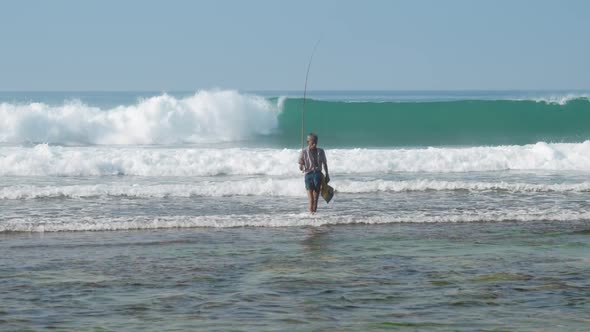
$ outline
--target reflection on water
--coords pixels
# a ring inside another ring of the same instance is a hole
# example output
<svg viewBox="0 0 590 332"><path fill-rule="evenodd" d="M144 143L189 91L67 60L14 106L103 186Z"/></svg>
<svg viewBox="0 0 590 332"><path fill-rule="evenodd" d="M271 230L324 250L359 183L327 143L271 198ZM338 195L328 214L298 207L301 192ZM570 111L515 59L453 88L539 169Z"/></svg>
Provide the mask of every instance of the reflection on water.
<svg viewBox="0 0 590 332"><path fill-rule="evenodd" d="M329 235L332 226L326 226L314 227L305 227L306 235L305 239L301 241L301 243L305 251L313 252L318 251L323 249L327 246L327 242Z"/></svg>

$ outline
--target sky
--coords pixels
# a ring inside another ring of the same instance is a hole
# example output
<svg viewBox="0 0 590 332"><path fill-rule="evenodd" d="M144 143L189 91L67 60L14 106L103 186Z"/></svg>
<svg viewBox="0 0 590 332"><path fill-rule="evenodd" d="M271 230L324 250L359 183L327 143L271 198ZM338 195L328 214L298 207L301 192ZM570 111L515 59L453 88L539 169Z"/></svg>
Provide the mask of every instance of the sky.
<svg viewBox="0 0 590 332"><path fill-rule="evenodd" d="M590 1L580 0L462 0L377 0L355 1L307 0L288 1L272 0L133 1L0 0L0 91L135 91L139 90L166 91L210 89L263 90L303 90L308 62L315 44L319 41L311 67L308 86L311 90L523 90L590 89L590 45L587 41L590 30Z"/></svg>

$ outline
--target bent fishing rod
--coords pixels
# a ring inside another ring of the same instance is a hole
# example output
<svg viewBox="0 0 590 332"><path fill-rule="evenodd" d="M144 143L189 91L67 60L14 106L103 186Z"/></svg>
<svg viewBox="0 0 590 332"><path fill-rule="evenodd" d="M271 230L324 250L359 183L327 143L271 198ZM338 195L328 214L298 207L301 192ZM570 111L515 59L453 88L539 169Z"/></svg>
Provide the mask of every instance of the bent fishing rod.
<svg viewBox="0 0 590 332"><path fill-rule="evenodd" d="M310 69L315 52L319 44L320 40L318 40L315 45L314 47L308 63L305 81L303 100L302 111L302 124L301 129L302 127L301 134L301 150L303 151L304 147L305 133L305 116L306 96L307 86Z"/></svg>

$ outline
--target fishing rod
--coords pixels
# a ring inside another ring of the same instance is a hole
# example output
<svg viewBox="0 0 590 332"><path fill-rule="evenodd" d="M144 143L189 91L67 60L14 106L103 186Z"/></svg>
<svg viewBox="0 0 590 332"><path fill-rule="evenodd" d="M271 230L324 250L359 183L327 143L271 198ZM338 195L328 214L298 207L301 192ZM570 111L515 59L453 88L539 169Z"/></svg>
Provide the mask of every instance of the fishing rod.
<svg viewBox="0 0 590 332"><path fill-rule="evenodd" d="M318 45L319 45L320 40L318 40L315 45L314 47L308 63L306 76L305 81L303 100L302 111L302 124L301 129L302 127L301 136L301 150L303 151L304 147L305 129L305 116L306 96L307 86L310 69L313 58Z"/></svg>

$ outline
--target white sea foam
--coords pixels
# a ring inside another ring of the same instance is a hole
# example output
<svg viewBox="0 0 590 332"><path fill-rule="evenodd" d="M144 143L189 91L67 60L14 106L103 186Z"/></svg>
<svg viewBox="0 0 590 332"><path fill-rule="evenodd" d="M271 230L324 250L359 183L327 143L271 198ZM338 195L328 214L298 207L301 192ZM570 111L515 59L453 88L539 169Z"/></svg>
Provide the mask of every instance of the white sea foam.
<svg viewBox="0 0 590 332"><path fill-rule="evenodd" d="M590 94L578 94L568 93L570 94L555 95L551 95L540 97L536 97L531 99L537 102L543 102L549 104L558 104L562 106L573 100L581 99L585 100L589 100Z"/></svg>
<svg viewBox="0 0 590 332"><path fill-rule="evenodd" d="M86 147L67 147L42 144L32 148L0 147L0 176L94 176L117 175L148 176L204 176L227 175L257 175L300 176L297 165L298 149L255 149L237 148L215 149L178 148ZM582 143L549 144L541 142L533 145L458 148L394 149L327 149L329 165L332 174L346 174L412 172L469 172L509 170L590 171L590 140Z"/></svg>
<svg viewBox="0 0 590 332"><path fill-rule="evenodd" d="M243 140L257 134L268 134L274 131L278 124L278 106L271 103L263 97L230 91L201 91L187 98L178 99L165 94L140 101L135 105L127 106L120 106L110 109L101 109L89 106L77 101L68 102L61 106L51 106L41 103L20 104L0 103L0 142L8 143L39 142L74 144L159 144L213 142Z"/></svg>
<svg viewBox="0 0 590 332"><path fill-rule="evenodd" d="M354 224L420 223L496 222L514 221L519 222L546 221L567 221L590 220L590 212L586 211L552 210L531 209L492 211L472 211L459 214L449 213L434 215L422 212L398 216L350 216L323 214L310 215L306 213L295 214L223 215L197 216L167 216L101 217L97 218L85 217L61 217L57 218L45 217L38 218L32 217L14 218L0 223L0 232L48 232L71 231L105 231L174 228L223 228L246 227L291 227Z"/></svg>
<svg viewBox="0 0 590 332"><path fill-rule="evenodd" d="M74 199L116 197L147 198L192 197L262 196L279 196L302 197L306 195L302 188L302 179L252 179L233 181L205 181L193 184L117 184L75 185L41 186L35 185L19 185L0 187L0 200L42 199L53 198L70 198ZM527 183L448 181L444 181L425 179L419 180L399 181L378 180L364 181L340 180L333 181L332 185L337 188L338 193L360 194L365 193L391 192L434 191L471 191L475 192L496 191L515 193L526 192L590 192L590 182L571 184L533 184Z"/></svg>

